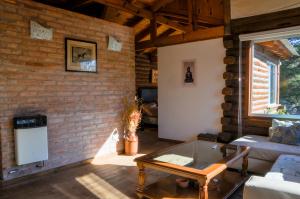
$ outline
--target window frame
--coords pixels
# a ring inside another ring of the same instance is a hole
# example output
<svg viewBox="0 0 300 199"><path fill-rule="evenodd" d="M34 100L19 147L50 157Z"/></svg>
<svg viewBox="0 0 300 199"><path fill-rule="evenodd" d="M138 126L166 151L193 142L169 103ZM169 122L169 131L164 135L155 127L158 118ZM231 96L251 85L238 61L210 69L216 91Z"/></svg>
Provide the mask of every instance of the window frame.
<svg viewBox="0 0 300 199"><path fill-rule="evenodd" d="M269 106L274 106L279 104L278 97L278 80L278 68L275 64L271 62L267 62L267 64L269 68L269 87ZM274 83L273 87L274 91L275 94L273 94L274 96L271 96L272 92L271 91L272 87L272 83ZM271 98L273 97L274 103L271 103ZM273 71L271 73L271 69L272 67ZM272 78L273 75L273 80Z"/></svg>
<svg viewBox="0 0 300 199"><path fill-rule="evenodd" d="M252 68L253 66L254 50L254 46L255 40L250 40L252 41L241 41L242 43L242 48L244 52L242 54L242 62L243 62L246 69L245 71L245 75L246 75L244 83L243 83L245 87L245 93L243 98L246 102L244 106L245 111L242 112L245 114L243 114L245 118L254 119L263 119L267 120L272 119L287 119L296 120L300 119L300 115L290 115L270 114L264 114L252 113L252 92L251 94L252 86L252 80L253 72ZM274 73L276 74L276 78L279 79L278 74L280 73L277 71ZM276 95L277 99L279 103L279 95ZM278 83L276 87L277 89L276 93L277 91L278 93Z"/></svg>

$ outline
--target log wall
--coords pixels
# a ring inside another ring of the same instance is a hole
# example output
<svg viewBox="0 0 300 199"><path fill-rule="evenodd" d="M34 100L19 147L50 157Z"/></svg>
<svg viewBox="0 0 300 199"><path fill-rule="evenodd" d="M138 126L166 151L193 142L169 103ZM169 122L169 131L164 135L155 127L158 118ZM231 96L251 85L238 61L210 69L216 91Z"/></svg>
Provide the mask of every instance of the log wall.
<svg viewBox="0 0 300 199"><path fill-rule="evenodd" d="M222 124L222 131L230 133L237 137L238 133L238 98L239 58L240 47L239 40L239 35L244 34L275 29L290 27L300 25L300 8L288 10L278 12L240 19L232 20L231 25L231 35L224 37L224 46L226 49L226 56L223 61L226 65L226 71L223 75L226 85L222 92L224 96L224 103L222 104L223 112L223 116L221 120ZM249 134L263 135L268 136L268 129L271 125L272 118L248 116L249 100L249 69L250 61L249 57L251 56L250 42L243 42L241 46L242 86L242 116L243 120L242 127L244 135Z"/></svg>
<svg viewBox="0 0 300 199"><path fill-rule="evenodd" d="M136 61L136 89L140 88L141 87L157 87L157 83L151 83L152 69L157 69L157 54L158 53L154 52L151 54L142 54L136 53L136 57L135 55Z"/></svg>

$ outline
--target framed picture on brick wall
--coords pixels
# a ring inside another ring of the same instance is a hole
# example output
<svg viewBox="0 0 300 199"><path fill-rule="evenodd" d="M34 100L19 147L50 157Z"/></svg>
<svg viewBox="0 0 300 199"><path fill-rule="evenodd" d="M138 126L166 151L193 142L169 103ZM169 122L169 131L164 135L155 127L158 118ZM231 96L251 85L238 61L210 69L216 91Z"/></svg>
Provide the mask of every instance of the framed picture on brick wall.
<svg viewBox="0 0 300 199"><path fill-rule="evenodd" d="M66 71L81 72L87 72L96 73L97 71L97 43L93 42L78 40L67 38L65 40L65 45L66 67Z"/></svg>

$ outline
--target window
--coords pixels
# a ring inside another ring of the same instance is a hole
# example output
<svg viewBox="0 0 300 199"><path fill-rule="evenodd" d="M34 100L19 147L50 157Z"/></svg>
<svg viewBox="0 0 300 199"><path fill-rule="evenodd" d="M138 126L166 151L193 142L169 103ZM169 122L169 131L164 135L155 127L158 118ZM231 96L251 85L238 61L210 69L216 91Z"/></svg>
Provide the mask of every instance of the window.
<svg viewBox="0 0 300 199"><path fill-rule="evenodd" d="M277 92L277 80L276 65L275 65L271 63L269 65L269 92L268 90L269 94L269 105L276 104Z"/></svg>
<svg viewBox="0 0 300 199"><path fill-rule="evenodd" d="M266 116L289 117L300 117L300 40L300 36L286 36L267 39L252 40L251 52L252 55L249 70L250 89L249 96L249 115Z"/></svg>

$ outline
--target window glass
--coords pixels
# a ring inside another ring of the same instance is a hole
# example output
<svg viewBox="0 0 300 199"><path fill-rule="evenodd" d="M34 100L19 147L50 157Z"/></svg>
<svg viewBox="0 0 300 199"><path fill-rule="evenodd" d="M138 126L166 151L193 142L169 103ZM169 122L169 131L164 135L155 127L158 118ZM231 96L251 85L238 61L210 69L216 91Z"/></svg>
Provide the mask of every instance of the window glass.
<svg viewBox="0 0 300 199"><path fill-rule="evenodd" d="M252 64L250 68L250 79L251 83L250 88L250 114L265 116L276 115L282 117L288 116L289 117L300 116L300 41L300 37L296 37L282 38L265 41L254 41L252 47Z"/></svg>

